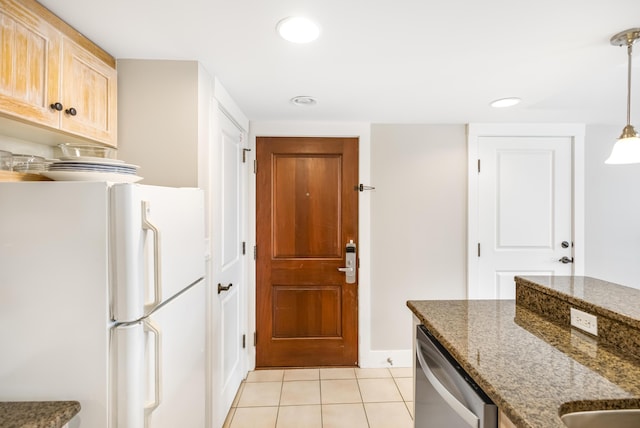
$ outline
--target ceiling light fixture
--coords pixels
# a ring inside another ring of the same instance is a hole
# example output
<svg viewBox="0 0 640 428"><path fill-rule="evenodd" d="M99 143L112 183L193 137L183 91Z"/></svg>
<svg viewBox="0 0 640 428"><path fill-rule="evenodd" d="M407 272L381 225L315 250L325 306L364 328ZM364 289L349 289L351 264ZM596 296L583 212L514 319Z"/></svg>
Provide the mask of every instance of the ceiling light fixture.
<svg viewBox="0 0 640 428"><path fill-rule="evenodd" d="M317 104L317 99L311 96L297 96L290 99L290 102L295 105L308 107L313 106Z"/></svg>
<svg viewBox="0 0 640 428"><path fill-rule="evenodd" d="M490 103L491 107L497 108L501 108L513 106L519 104L521 101L521 99L516 97L507 97L509 98L504 98L495 100Z"/></svg>
<svg viewBox="0 0 640 428"><path fill-rule="evenodd" d="M635 41L640 38L640 28L633 28L614 35L610 41L612 45L619 46L627 46L628 63L627 84L627 124L623 129L622 133L614 145L611 154L605 163L610 164L625 164L640 163L640 137L630 122L631 94L632 47Z"/></svg>
<svg viewBox="0 0 640 428"><path fill-rule="evenodd" d="M276 27L278 34L285 40L295 43L308 43L318 38L320 31L319 27L314 23L308 19L303 17L288 17L279 21Z"/></svg>

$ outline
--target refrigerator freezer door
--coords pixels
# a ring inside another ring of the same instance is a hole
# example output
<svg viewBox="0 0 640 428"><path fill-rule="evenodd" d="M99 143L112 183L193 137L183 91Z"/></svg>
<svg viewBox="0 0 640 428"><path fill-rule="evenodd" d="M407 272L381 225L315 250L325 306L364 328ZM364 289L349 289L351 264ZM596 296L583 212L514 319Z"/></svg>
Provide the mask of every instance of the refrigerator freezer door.
<svg viewBox="0 0 640 428"><path fill-rule="evenodd" d="M117 367L117 376L114 389L115 417L118 428L165 428L186 427L201 428L205 426L205 388L206 384L205 361L205 281L201 281L154 312L151 316L134 323L119 326L114 329L114 350L117 355L113 359Z"/></svg>
<svg viewBox="0 0 640 428"><path fill-rule="evenodd" d="M113 298L112 318L119 322L130 322L141 318L152 312L158 305L167 300L204 275L205 246L204 241L204 199L202 190L187 188L170 188L130 184L113 185L111 202L112 222Z"/></svg>

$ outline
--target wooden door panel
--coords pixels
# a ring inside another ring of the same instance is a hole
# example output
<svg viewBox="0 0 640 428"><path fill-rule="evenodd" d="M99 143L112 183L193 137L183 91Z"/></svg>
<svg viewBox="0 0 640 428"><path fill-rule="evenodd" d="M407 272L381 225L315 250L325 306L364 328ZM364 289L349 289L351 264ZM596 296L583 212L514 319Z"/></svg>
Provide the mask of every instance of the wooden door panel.
<svg viewBox="0 0 640 428"><path fill-rule="evenodd" d="M336 156L308 155L304 156L276 155L274 159L274 194L274 258L331 257L340 257L341 238L340 229L340 181L340 157Z"/></svg>
<svg viewBox="0 0 640 428"><path fill-rule="evenodd" d="M345 244L351 240L357 243L357 219L358 141L354 138L285 138L257 137L257 144L257 287L257 338L256 367L351 366L357 365L357 284L346 284L344 273L337 270L345 265Z"/></svg>
<svg viewBox="0 0 640 428"><path fill-rule="evenodd" d="M273 285L273 338L289 338L302 337L306 338L323 337L332 337L337 338L341 336L341 295L340 284L335 285L317 286L284 285Z"/></svg>

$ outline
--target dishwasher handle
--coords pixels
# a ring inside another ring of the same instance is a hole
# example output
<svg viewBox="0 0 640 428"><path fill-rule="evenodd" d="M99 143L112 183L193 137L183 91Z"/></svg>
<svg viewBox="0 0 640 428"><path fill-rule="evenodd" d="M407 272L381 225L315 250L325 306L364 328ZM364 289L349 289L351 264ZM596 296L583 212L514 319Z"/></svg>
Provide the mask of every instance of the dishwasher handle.
<svg viewBox="0 0 640 428"><path fill-rule="evenodd" d="M420 349L420 346L417 346L416 354L421 367L427 379L438 393L449 406L452 409L471 427L475 428L479 428L479 418L450 393L447 389L437 378L430 369L423 356Z"/></svg>

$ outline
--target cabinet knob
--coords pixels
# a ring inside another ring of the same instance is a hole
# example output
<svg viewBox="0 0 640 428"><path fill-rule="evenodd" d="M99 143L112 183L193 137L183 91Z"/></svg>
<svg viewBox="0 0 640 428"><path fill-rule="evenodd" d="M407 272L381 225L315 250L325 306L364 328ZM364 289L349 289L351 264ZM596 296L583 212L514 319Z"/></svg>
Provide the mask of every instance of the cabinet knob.
<svg viewBox="0 0 640 428"><path fill-rule="evenodd" d="M50 108L54 110L61 111L63 109L63 105L61 103L58 102L50 104Z"/></svg>
<svg viewBox="0 0 640 428"><path fill-rule="evenodd" d="M77 113L76 109L72 107L70 108L65 110L65 113L71 116L75 116Z"/></svg>

